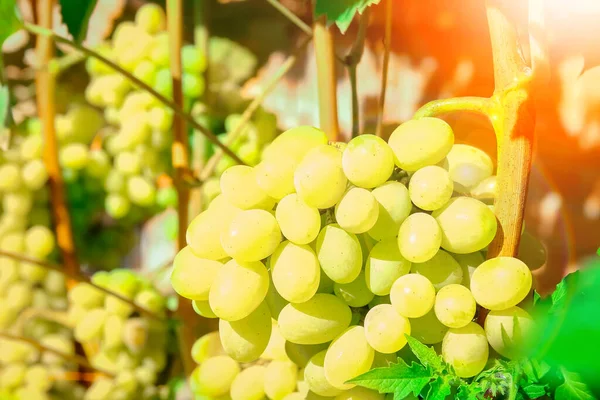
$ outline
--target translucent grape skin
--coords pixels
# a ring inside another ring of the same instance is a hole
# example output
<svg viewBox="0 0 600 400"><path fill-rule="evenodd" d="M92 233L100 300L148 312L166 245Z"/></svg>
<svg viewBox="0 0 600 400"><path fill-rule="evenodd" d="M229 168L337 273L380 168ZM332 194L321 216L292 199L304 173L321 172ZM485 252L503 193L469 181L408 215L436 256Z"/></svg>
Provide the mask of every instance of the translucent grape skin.
<svg viewBox="0 0 600 400"><path fill-rule="evenodd" d="M299 126L288 130L282 133L274 139L270 145L264 151L263 159L269 159L276 157L280 154L284 154L293 159L300 160L312 149L321 145L326 145L328 141L327 136L325 132L317 128L309 126Z"/></svg>
<svg viewBox="0 0 600 400"><path fill-rule="evenodd" d="M447 168L451 178L456 184L460 192L465 192L474 187L484 180L491 176L493 172L493 163L490 157L483 151L473 146L462 144L455 144L447 155Z"/></svg>
<svg viewBox="0 0 600 400"><path fill-rule="evenodd" d="M286 196L295 192L294 181L294 172L299 162L296 158L292 157L284 153L278 153L261 162L254 168L258 185L263 191L276 200L280 200Z"/></svg>
<svg viewBox="0 0 600 400"><path fill-rule="evenodd" d="M325 375L330 384L339 389L345 390L353 388L355 384L344 383L349 380L368 371L373 363L374 355L374 350L368 343L365 336L364 328L361 326L352 326L335 339L327 350L324 362L324 367Z"/></svg>
<svg viewBox="0 0 600 400"><path fill-rule="evenodd" d="M389 295L394 281L401 276L410 273L411 263L401 255L395 238L388 238L379 242L371 249L365 267L365 275L367 287L376 295L381 296Z"/></svg>
<svg viewBox="0 0 600 400"><path fill-rule="evenodd" d="M254 365L242 371L233 381L230 392L231 400L262 400L265 396L264 386L266 367L261 365Z"/></svg>
<svg viewBox="0 0 600 400"><path fill-rule="evenodd" d="M411 331L411 327L409 319L398 314L395 309L391 304L380 304L369 310L365 318L364 324L365 334L368 343L375 350L381 353L389 354L397 352L405 346L407 342L405 335L410 335Z"/></svg>
<svg viewBox="0 0 600 400"><path fill-rule="evenodd" d="M475 253L459 254L452 254L452 256L460 265L463 271L463 280L461 284L470 290L471 277L477 267L485 261L485 260L481 252L473 252Z"/></svg>
<svg viewBox="0 0 600 400"><path fill-rule="evenodd" d="M190 247L187 246L178 252L173 261L173 268L170 279L173 289L180 295L188 299L204 301L208 299L210 288L218 272L224 264L220 262L212 260L204 259L195 256Z"/></svg>
<svg viewBox="0 0 600 400"><path fill-rule="evenodd" d="M252 167L240 165L236 165L229 168L222 174L220 182L221 192L226 200L234 206L244 210L259 208L269 210L273 207L275 200L268 196L258 185L256 179L256 172Z"/></svg>
<svg viewBox="0 0 600 400"><path fill-rule="evenodd" d="M285 361L273 360L266 368L264 378L264 389L265 393L270 399L279 400L291 393L296 389L296 385L298 370L295 364L289 361Z"/></svg>
<svg viewBox="0 0 600 400"><path fill-rule="evenodd" d="M465 287L459 284L450 284L440 289L436 296L434 308L436 316L440 322L451 328L460 328L466 325L473 320L476 310L476 303L470 291Z"/></svg>
<svg viewBox="0 0 600 400"><path fill-rule="evenodd" d="M217 356L226 354L222 346L220 340L219 336L219 332L215 331L206 334L197 339L194 343L191 350L191 354L193 359L197 364L201 364L205 360L211 357Z"/></svg>
<svg viewBox="0 0 600 400"><path fill-rule="evenodd" d="M450 364L454 369L457 375L462 378L468 378L476 375L483 370L487 362L489 353L488 342L482 327L473 322L461 328L450 328L444 337L442 344L442 356L446 362Z"/></svg>
<svg viewBox="0 0 600 400"><path fill-rule="evenodd" d="M429 260L422 263L413 263L411 270L411 272L425 276L433 285L436 290L438 290L450 284L460 284L463 279L463 272L461 267L455 259L448 253L441 249Z"/></svg>
<svg viewBox="0 0 600 400"><path fill-rule="evenodd" d="M410 318L411 328L411 336L420 341L421 343L429 345L437 344L441 342L449 328L441 323L437 318L433 309L428 312L428 313L421 317L417 318Z"/></svg>
<svg viewBox="0 0 600 400"><path fill-rule="evenodd" d="M299 367L301 368L305 368L309 362L312 357L316 354L322 351L327 349L329 343L325 343L314 345L302 345L286 341L285 344L285 350L287 357Z"/></svg>
<svg viewBox="0 0 600 400"><path fill-rule="evenodd" d="M418 207L427 211L432 211L441 207L449 201L453 192L453 183L447 171L438 166L427 166L416 171L412 176L409 185L409 192L412 202Z"/></svg>
<svg viewBox="0 0 600 400"><path fill-rule="evenodd" d="M268 307L263 303L245 318L233 322L229 322L223 319L219 320L219 332L222 345L228 355L235 360L239 362L251 362L259 358L266 348L268 344L271 333L272 326L270 313Z"/></svg>
<svg viewBox="0 0 600 400"><path fill-rule="evenodd" d="M302 245L310 243L316 239L319 233L321 225L320 215L318 209L307 205L299 198L297 194L293 193L288 195L281 199L277 205L275 216L283 235L291 242Z"/></svg>
<svg viewBox="0 0 600 400"><path fill-rule="evenodd" d="M228 393L232 383L235 378L240 372L239 364L228 356L221 355L209 358L203 361L201 365L194 370L191 378L197 391L201 394L208 396L216 397L224 395Z"/></svg>
<svg viewBox="0 0 600 400"><path fill-rule="evenodd" d="M199 315L205 318L209 318L210 319L214 318L218 318L217 316L211 308L209 302L210 301L205 301L193 300L192 303L193 310Z"/></svg>
<svg viewBox="0 0 600 400"><path fill-rule="evenodd" d="M368 134L364 134L350 140L343 153L342 160L343 169L350 182L356 186L364 188L372 188L380 185L387 181L394 169L394 155L391 149L384 140L374 135Z"/></svg>
<svg viewBox="0 0 600 400"><path fill-rule="evenodd" d="M414 120L410 120L402 124L394 130L389 139L388 143L394 153L394 157L396 165L406 171L412 172L429 165L434 165L441 161L450 151L454 142L454 135L450 126L444 121L440 119L427 117Z"/></svg>
<svg viewBox="0 0 600 400"><path fill-rule="evenodd" d="M362 267L362 250L359 241L355 235L344 230L338 224L331 224L324 227L318 235L316 243L316 253L322 269L326 273L329 278L338 283L350 283L358 277Z"/></svg>
<svg viewBox="0 0 600 400"><path fill-rule="evenodd" d="M532 275L528 267L521 261L512 257L499 257L487 260L476 269L471 278L471 291L477 303L482 306L490 310L505 310L517 305L526 297L532 286ZM502 287L502 291L497 289Z"/></svg>
<svg viewBox="0 0 600 400"><path fill-rule="evenodd" d="M375 188L371 193L375 198L379 204L378 218L373 227L367 232L370 237L377 240L396 237L399 229L403 221L409 216L412 209L412 205L408 190L401 182L389 181Z"/></svg>
<svg viewBox="0 0 600 400"><path fill-rule="evenodd" d="M209 290L209 300L210 306L213 311L219 318L231 321L238 321L248 316L262 303L266 296L269 285L269 275L266 268L263 263L259 261L253 262L239 262L235 260L231 260L219 268L215 275Z"/></svg>
<svg viewBox="0 0 600 400"><path fill-rule="evenodd" d="M365 306L374 298L374 294L368 289L365 279L365 275L363 271L361 271L358 277L352 282L346 284L334 283L334 294L351 307L355 307L357 308Z"/></svg>
<svg viewBox="0 0 600 400"><path fill-rule="evenodd" d="M324 365L327 350L323 350L312 356L304 369L304 379L308 385L309 389L313 392L321 396L331 397L342 393L342 390L331 385L325 376Z"/></svg>
<svg viewBox="0 0 600 400"><path fill-rule="evenodd" d="M379 204L372 194L366 189L354 187L345 192L343 196L335 207L335 217L337 222L342 228L348 232L356 234L363 233L371 229L376 223L379 213Z"/></svg>
<svg viewBox="0 0 600 400"><path fill-rule="evenodd" d="M397 240L399 249L403 257L414 263L421 263L430 260L438 251L442 242L442 232L440 227L436 220L430 215L425 213L416 213L411 215L404 221L400 227Z"/></svg>
<svg viewBox="0 0 600 400"><path fill-rule="evenodd" d="M425 277L421 275L411 273L400 277L394 282L390 294L391 303L399 314L408 318L416 318L421 317L432 309L435 301L435 289L432 283Z"/></svg>
<svg viewBox="0 0 600 400"><path fill-rule="evenodd" d="M319 286L320 278L320 267L316 255L310 246L306 245L299 245L286 241L280 244L271 257L270 261L272 281L279 294L286 300L293 303L299 303L307 301L315 294Z"/></svg>
<svg viewBox="0 0 600 400"><path fill-rule="evenodd" d="M283 337L288 341L298 344L307 344L305 345L325 343L331 341L348 327L350 323L352 315L350 308L341 300L334 295L318 293L306 302L295 304L291 303L285 306L280 313L278 320L278 326Z"/></svg>
<svg viewBox="0 0 600 400"><path fill-rule="evenodd" d="M264 210L257 209L243 211L239 213L232 219L227 228L221 234L221 243L227 255L240 261L250 262L265 259L273 253L281 241L281 232L278 224L274 216L270 213Z"/></svg>
<svg viewBox="0 0 600 400"><path fill-rule="evenodd" d="M484 327L487 339L493 349L503 356L511 359L519 356L520 345L523 345L524 340L533 328L534 320L528 312L519 307L515 306L501 311L490 311L487 316L485 322Z"/></svg>
<svg viewBox="0 0 600 400"><path fill-rule="evenodd" d="M223 248L221 241L221 234L228 229L232 219L241 211L233 206L226 207L220 207L210 208L197 216L191 221L186 232L186 241L188 245L197 256L213 260L219 260L227 257L228 255Z"/></svg>

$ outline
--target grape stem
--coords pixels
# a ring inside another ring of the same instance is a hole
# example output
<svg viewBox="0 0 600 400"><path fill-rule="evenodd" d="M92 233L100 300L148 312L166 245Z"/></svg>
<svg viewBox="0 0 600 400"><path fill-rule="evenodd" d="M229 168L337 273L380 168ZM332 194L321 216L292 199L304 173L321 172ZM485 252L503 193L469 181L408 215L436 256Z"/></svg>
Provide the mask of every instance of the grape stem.
<svg viewBox="0 0 600 400"><path fill-rule="evenodd" d="M69 361L86 368L100 373L109 377L113 378L116 376L112 373L93 366L86 358L77 354L68 354L63 352L46 346L35 340L21 336L12 334L4 331L0 331L0 338L8 340L24 342L34 347L39 351L43 353L50 353L58 356L67 361ZM42 17L44 13L40 13Z"/></svg>
<svg viewBox="0 0 600 400"><path fill-rule="evenodd" d="M97 285L85 276L80 274L79 271L74 273L67 270L60 265L43 260L4 250L0 250L0 256L8 257L15 260L28 263L31 263L49 270L55 271L65 275L75 281L85 283L108 295L115 297L128 304L138 312L146 316L159 321L165 320L164 318L140 306L131 300L102 286Z"/></svg>
<svg viewBox="0 0 600 400"><path fill-rule="evenodd" d="M43 159L48 175L52 211L56 235L57 245L60 251L64 265L65 272L69 275L78 275L80 269L77 259L69 212L66 202L64 184L58 158L58 145L55 128L55 95L56 77L50 70L37 70L35 78L37 107L41 122L44 139L43 154ZM36 45L37 59L41 65L49 65L54 55L54 43L51 35L38 38ZM53 1L48 0L39 2L38 14L41 27L52 27ZM70 288L75 282L69 279L66 286Z"/></svg>
<svg viewBox="0 0 600 400"><path fill-rule="evenodd" d="M68 315L63 311L56 311L51 309L30 307L20 313L17 319L13 325L15 331L23 334L25 326L31 319L38 318L48 321L54 322L71 329L75 329L69 322Z"/></svg>
<svg viewBox="0 0 600 400"><path fill-rule="evenodd" d="M359 115L360 113L358 97L357 76L357 67L363 55L366 37L366 33L370 15L370 8L366 8L360 16L357 36L349 52L344 59L347 70L349 74L351 87L352 107L352 137L358 136L360 131L360 124Z"/></svg>
<svg viewBox="0 0 600 400"><path fill-rule="evenodd" d="M287 18L291 22L295 25L305 33L311 37L313 33L311 27L303 21L287 8L278 1L276 0L266 0L271 5Z"/></svg>
<svg viewBox="0 0 600 400"><path fill-rule="evenodd" d="M383 136L383 123L385 103L387 86L389 65L391 42L392 34L393 0L387 0L386 3L385 37L383 42L384 46L384 50L381 83L380 94L378 102L377 117L376 134L379 138Z"/></svg>
<svg viewBox="0 0 600 400"><path fill-rule="evenodd" d="M480 114L489 117L491 113L490 112L494 106L493 102L490 98L476 97L459 97L457 98L453 98L434 100L426 104L422 107L414 114L413 118L418 119L426 117L433 117L457 111L468 111Z"/></svg>
<svg viewBox="0 0 600 400"><path fill-rule="evenodd" d="M159 93L150 86L137 78L129 72L100 54L92 50L69 39L56 34L50 29L37 25L26 22L22 25L26 30L35 35L48 38L61 43L66 44L82 52L86 55L97 59L112 69L116 71L149 93L175 113L183 118L193 127L204 135L215 145L220 148L238 164L246 165L232 150L228 148L222 143L218 139L212 132L194 120L192 116L183 109L167 98Z"/></svg>

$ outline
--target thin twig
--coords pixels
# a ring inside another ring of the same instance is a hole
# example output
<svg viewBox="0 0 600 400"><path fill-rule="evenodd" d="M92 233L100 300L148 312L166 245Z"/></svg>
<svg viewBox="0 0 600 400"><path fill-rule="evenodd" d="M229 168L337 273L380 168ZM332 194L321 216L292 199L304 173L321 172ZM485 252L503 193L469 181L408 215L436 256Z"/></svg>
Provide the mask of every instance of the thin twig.
<svg viewBox="0 0 600 400"><path fill-rule="evenodd" d="M68 354L63 352L46 346L32 339L12 334L4 331L0 331L0 338L28 343L39 351L56 355L66 360L103 374L114 379L114 374L94 366L84 357L77 354Z"/></svg>
<svg viewBox="0 0 600 400"><path fill-rule="evenodd" d="M73 273L68 271L60 265L52 263L48 261L37 259L20 254L4 250L0 250L0 256L8 257L15 260L34 264L47 269L59 272L72 279L75 281L85 283L108 295L115 297L129 305L141 314L145 315L156 320L164 320L164 318L138 305L131 300L102 286L100 286L94 283L87 277L78 273Z"/></svg>
<svg viewBox="0 0 600 400"><path fill-rule="evenodd" d="M451 112L464 111L474 112L487 117L490 117L495 106L494 101L489 98L479 97L460 97L456 98L453 98L434 100L426 104L416 111L413 118L416 119L427 117L434 117Z"/></svg>
<svg viewBox="0 0 600 400"><path fill-rule="evenodd" d="M390 54L392 31L392 26L393 0L386 0L386 17L385 26L384 49L380 95L378 103L377 118L376 135L382 138L383 132L383 124L385 104L387 85Z"/></svg>
<svg viewBox="0 0 600 400"><path fill-rule="evenodd" d="M358 136L360 131L360 125L359 116L360 114L358 96L357 71L357 67L361 59L364 52L364 48L365 44L367 27L369 22L370 14L370 8L367 8L360 17L359 22L359 27L357 36L350 50L345 59L350 78L352 99L352 137Z"/></svg>
<svg viewBox="0 0 600 400"><path fill-rule="evenodd" d="M89 56L94 57L122 75L149 93L162 103L174 111L174 113L184 118L193 127L201 132L214 144L221 149L234 160L238 163L244 165L244 162L232 151L220 142L216 136L206 128L194 120L194 118L171 100L160 94L150 86L137 78L120 66L98 53L69 39L56 34L52 30L36 25L28 23L24 23L24 28L33 34L48 37L58 42L66 44L84 53Z"/></svg>
<svg viewBox="0 0 600 400"><path fill-rule="evenodd" d="M31 307L26 309L20 313L17 319L13 324L14 331L22 334L25 326L31 319L36 318L40 318L47 321L54 322L69 328L73 329L74 327L70 325L66 312L62 311L51 310L44 308L39 308Z"/></svg>
<svg viewBox="0 0 600 400"><path fill-rule="evenodd" d="M281 13L289 20L300 29L308 35L312 36L312 30L310 26L303 21L287 8L278 1L276 0L267 0L268 4L269 3Z"/></svg>
<svg viewBox="0 0 600 400"><path fill-rule="evenodd" d="M270 80L264 85L263 89L250 103L244 111L239 122L231 132L227 136L226 144L228 145L234 142L245 131L245 127L252 117L254 113L265 99L267 95L271 93L281 79L293 66L297 60L299 55L310 41L311 36L304 39L293 54L290 55L272 76ZM222 157L224 153L217 150L207 162L200 176L200 182L204 181L210 177L214 171L218 162Z"/></svg>

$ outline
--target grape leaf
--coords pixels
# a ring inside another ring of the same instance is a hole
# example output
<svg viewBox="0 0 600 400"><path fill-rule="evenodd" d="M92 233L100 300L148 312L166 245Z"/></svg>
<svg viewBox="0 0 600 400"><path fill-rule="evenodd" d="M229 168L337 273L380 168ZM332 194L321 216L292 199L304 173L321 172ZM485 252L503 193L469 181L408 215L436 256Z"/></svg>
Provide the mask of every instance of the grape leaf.
<svg viewBox="0 0 600 400"><path fill-rule="evenodd" d="M434 381L430 383L430 386L426 396L426 400L443 400L450 396L452 391L452 387L448 374L443 377L439 376Z"/></svg>
<svg viewBox="0 0 600 400"><path fill-rule="evenodd" d="M332 23L336 24L342 33L345 33L350 25L356 13L362 14L365 9L371 5L378 4L381 0L316 0L314 8L315 16L325 15L327 20L328 25Z"/></svg>
<svg viewBox="0 0 600 400"><path fill-rule="evenodd" d="M416 339L410 336L405 334L408 344L415 355L424 366L432 368L436 372L441 372L444 368L444 363L440 356L436 353L434 349L423 344Z"/></svg>
<svg viewBox="0 0 600 400"><path fill-rule="evenodd" d="M546 385L532 384L524 386L522 388L526 395L531 399L536 399L545 395L546 393Z"/></svg>
<svg viewBox="0 0 600 400"><path fill-rule="evenodd" d="M409 367L402 359L398 359L398 363L385 368L375 368L349 381L349 383L353 383L367 388L379 391L381 393L394 393L394 399L402 399L412 394L417 396L429 382L437 377L437 374L419 364L413 362Z"/></svg>
<svg viewBox="0 0 600 400"><path fill-rule="evenodd" d="M562 369L564 379L564 383L556 388L554 399L557 400L594 400L596 399L590 391L586 384L581 379L579 375Z"/></svg>
<svg viewBox="0 0 600 400"><path fill-rule="evenodd" d="M90 17L96 5L97 0L59 0L60 6L60 10L63 22L65 23L69 32L73 37L76 42L81 42L85 39L87 32Z"/></svg>
<svg viewBox="0 0 600 400"><path fill-rule="evenodd" d="M550 371L551 367L543 361L539 361L535 359L523 359L521 362L521 367L527 379L528 383L536 383L546 375Z"/></svg>
<svg viewBox="0 0 600 400"><path fill-rule="evenodd" d="M567 275L557 286L551 296L552 302L552 307L550 312L554 312L559 309L565 306L566 298L567 300L568 289L571 285L571 287L577 286L578 280L580 276L580 272L576 271Z"/></svg>
<svg viewBox="0 0 600 400"><path fill-rule="evenodd" d="M484 391L482 387L477 382L473 382L469 384L462 382L458 389L457 394L457 400L478 400L478 395Z"/></svg>

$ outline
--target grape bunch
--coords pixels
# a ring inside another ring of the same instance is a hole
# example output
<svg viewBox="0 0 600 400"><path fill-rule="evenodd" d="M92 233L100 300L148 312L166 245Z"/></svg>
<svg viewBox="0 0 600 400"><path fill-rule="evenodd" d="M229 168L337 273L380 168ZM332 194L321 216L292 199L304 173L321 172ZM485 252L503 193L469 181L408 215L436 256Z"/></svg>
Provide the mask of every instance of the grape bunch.
<svg viewBox="0 0 600 400"><path fill-rule="evenodd" d="M532 288L531 270L518 258L500 257L484 261L484 255L498 228L492 207L474 196L494 198L493 161L482 151L469 145L455 144L452 128L440 118L423 118L405 122L394 131L387 142L367 133L346 143L328 143L325 132L311 127L298 127L282 133L264 150L262 161L254 167L236 165L224 171L220 179L221 194L187 228L187 245L175 258L170 282L177 293L192 300L197 313L208 318L219 318L219 338L227 357L209 369L226 369L229 377L242 376L253 366L238 373L231 360L248 364L260 359L276 332L281 336L289 360L299 353L309 358L306 367L297 362L310 392L266 394L271 398L380 398L384 396L357 388L347 381L394 358L407 344L406 334L435 347L460 377L469 378L482 371L488 361L490 345L500 357L513 357L518 343L533 324L530 316L520 305ZM224 381L215 397L228 393L233 400L263 398L236 391L234 382L239 377ZM491 310L483 327L474 321L479 306ZM211 396L209 384L198 375L197 391Z"/></svg>
<svg viewBox="0 0 600 400"><path fill-rule="evenodd" d="M84 400L118 399L119 400L155 398L158 393L156 385L158 374L166 367L167 328L164 321L137 314L132 305L114 296L108 295L86 283L79 283L69 291L69 322L74 328L73 333L76 340L82 344L91 363L95 367L114 374L114 378L104 377L95 380L85 394ZM101 271L93 275L92 282L101 287L107 288L160 317L165 315L165 300L156 290L149 281L140 277L130 270L116 269L110 272Z"/></svg>

